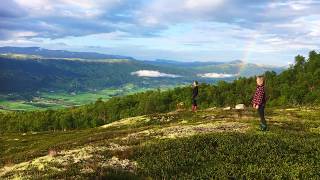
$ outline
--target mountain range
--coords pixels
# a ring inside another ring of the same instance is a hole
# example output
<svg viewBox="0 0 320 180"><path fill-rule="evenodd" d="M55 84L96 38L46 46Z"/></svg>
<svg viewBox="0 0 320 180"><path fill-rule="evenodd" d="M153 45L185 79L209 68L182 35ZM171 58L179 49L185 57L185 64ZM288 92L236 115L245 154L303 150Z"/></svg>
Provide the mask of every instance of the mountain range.
<svg viewBox="0 0 320 180"><path fill-rule="evenodd" d="M98 53L92 52L73 52L62 50L50 50L38 47L13 47L8 46L4 47L0 47L0 53L2 54L9 53L14 54L18 54L35 55L47 58L74 58L93 59L133 59L132 57L117 55L111 55Z"/></svg>
<svg viewBox="0 0 320 180"><path fill-rule="evenodd" d="M34 92L40 90L87 91L91 89L102 89L108 87L118 87L127 83L131 83L143 87L158 87L162 85L177 85L190 83L194 80L211 83L221 80L232 80L240 76L251 76L264 73L266 71L271 71L280 72L285 68L279 67L247 63L239 60L228 62L200 62L202 61L186 62L160 59L154 60L138 60L132 57L127 56L103 54L92 52L74 52L62 50L51 50L38 47L0 47L0 82L2 85L0 88L0 93L22 92L29 91Z"/></svg>

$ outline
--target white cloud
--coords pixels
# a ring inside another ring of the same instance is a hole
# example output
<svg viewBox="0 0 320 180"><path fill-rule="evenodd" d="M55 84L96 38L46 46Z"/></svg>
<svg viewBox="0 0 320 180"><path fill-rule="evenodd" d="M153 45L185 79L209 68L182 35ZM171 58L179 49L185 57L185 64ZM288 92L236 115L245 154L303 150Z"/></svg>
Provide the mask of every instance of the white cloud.
<svg viewBox="0 0 320 180"><path fill-rule="evenodd" d="M170 74L164 73L158 72L160 71L148 70L138 70L140 71L132 72L131 75L135 75L141 77L165 77L174 78L181 77L180 75Z"/></svg>
<svg viewBox="0 0 320 180"><path fill-rule="evenodd" d="M104 40L117 40L130 37L128 33L120 31L114 31L112 32L106 33L90 34L92 35L82 36L83 37L90 38L94 38Z"/></svg>
<svg viewBox="0 0 320 180"><path fill-rule="evenodd" d="M198 74L197 76L204 78L225 78L234 77L237 75L235 74L229 74L215 73L207 73L203 74Z"/></svg>
<svg viewBox="0 0 320 180"><path fill-rule="evenodd" d="M149 3L140 10L137 11L136 14L138 16L138 20L142 25L153 26L163 26L176 22L191 21L189 20L203 19L205 17L211 17L210 12L213 12L224 4L226 0L154 0Z"/></svg>
<svg viewBox="0 0 320 180"><path fill-rule="evenodd" d="M184 2L184 6L188 9L194 10L195 9L200 10L204 11L202 10L207 10L212 9L218 7L223 4L224 0L187 0Z"/></svg>
<svg viewBox="0 0 320 180"><path fill-rule="evenodd" d="M121 2L120 0L110 0L106 1L102 0L98 0L92 1L94 0L15 0L16 3L23 7L28 11L30 16L38 17L41 16L59 16L77 18L92 18L96 17L100 15L117 4Z"/></svg>
<svg viewBox="0 0 320 180"><path fill-rule="evenodd" d="M28 31L22 31L20 32L15 32L13 35L16 37L20 38L29 37L33 37L37 35L37 33L36 32Z"/></svg>
<svg viewBox="0 0 320 180"><path fill-rule="evenodd" d="M38 33L37 32L29 31L22 31L12 30L0 29L0 34L5 34L6 36L6 40L21 39L29 39L38 35Z"/></svg>
<svg viewBox="0 0 320 180"><path fill-rule="evenodd" d="M320 39L320 29L319 31L320 23L320 15L312 15L310 16L302 16L294 19L285 23L270 23L265 27L264 31L264 35L261 39L263 43L265 43L270 47L276 50L281 51L288 50L306 49L311 50L318 49L320 44L319 45Z"/></svg>
<svg viewBox="0 0 320 180"><path fill-rule="evenodd" d="M318 3L317 2L313 0L295 0L293 1L282 1L277 2L277 1L270 3L269 6L271 8L275 8L288 7L293 10L297 11L301 11L307 9L314 4Z"/></svg>

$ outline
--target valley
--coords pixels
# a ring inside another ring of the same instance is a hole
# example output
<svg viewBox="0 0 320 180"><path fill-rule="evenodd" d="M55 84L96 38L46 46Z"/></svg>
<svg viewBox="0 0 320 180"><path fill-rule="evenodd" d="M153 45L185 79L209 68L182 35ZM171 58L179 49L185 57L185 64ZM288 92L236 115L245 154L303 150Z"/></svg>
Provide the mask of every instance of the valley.
<svg viewBox="0 0 320 180"><path fill-rule="evenodd" d="M118 96L123 96L132 94L142 92L149 90L153 90L155 88L149 88L137 87L132 84L127 84L123 86L118 88L108 88L101 90L95 90L84 92L62 92L56 91L42 92L38 91L34 94L29 95L28 98L23 98L20 94L10 93L6 95L1 95L0 107L1 107L0 111L31 111L36 110L57 109L74 107L92 103L98 99L107 100L113 97ZM166 87L162 87L162 89L171 88L175 86L168 86ZM15 96L21 97L17 98Z"/></svg>
<svg viewBox="0 0 320 180"><path fill-rule="evenodd" d="M242 61L220 62L188 62L169 60L157 60L151 61L141 60L137 60L132 57L85 52L73 52L61 50L51 50L35 47L0 47L0 111L25 110L29 111L32 110L56 109L77 106L91 103L100 98L106 100L115 96L121 96L154 89L166 89L181 86L189 85L192 81L197 80L202 83L210 83L214 84L222 80L230 82L240 77L247 77L263 73L266 71L274 71L278 73L282 71L282 67L265 66L247 63Z"/></svg>

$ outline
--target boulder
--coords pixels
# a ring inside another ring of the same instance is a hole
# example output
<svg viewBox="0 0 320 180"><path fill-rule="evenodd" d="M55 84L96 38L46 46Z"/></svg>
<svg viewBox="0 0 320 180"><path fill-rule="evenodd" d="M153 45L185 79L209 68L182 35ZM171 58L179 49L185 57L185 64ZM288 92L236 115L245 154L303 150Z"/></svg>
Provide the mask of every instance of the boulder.
<svg viewBox="0 0 320 180"><path fill-rule="evenodd" d="M245 105L243 104L237 104L235 107L236 110L244 110L245 109Z"/></svg>

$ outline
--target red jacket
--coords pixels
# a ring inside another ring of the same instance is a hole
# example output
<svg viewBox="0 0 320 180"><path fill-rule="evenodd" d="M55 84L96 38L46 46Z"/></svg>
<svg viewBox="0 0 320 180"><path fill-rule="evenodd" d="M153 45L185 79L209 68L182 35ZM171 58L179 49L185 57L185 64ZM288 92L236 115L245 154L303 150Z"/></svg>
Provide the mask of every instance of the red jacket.
<svg viewBox="0 0 320 180"><path fill-rule="evenodd" d="M252 100L252 104L255 105L265 105L266 101L266 95L264 85L259 86L259 84L256 89L255 93Z"/></svg>

